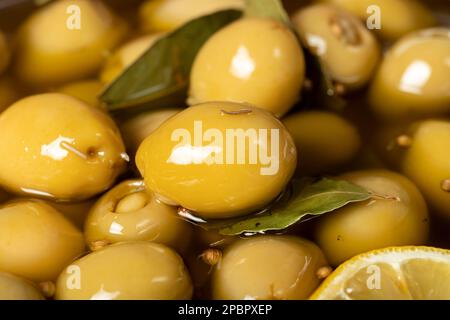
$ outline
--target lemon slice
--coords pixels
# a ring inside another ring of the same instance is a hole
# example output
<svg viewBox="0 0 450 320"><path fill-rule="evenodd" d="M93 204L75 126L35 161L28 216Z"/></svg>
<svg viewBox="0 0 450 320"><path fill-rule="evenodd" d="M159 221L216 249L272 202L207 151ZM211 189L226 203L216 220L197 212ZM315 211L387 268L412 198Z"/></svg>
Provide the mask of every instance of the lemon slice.
<svg viewBox="0 0 450 320"><path fill-rule="evenodd" d="M371 300L384 299L388 300L409 299L419 300L428 299L450 299L450 250L419 246L407 246L403 247L394 247L373 251L356 256L339 266L321 285L309 299L316 300Z"/></svg>

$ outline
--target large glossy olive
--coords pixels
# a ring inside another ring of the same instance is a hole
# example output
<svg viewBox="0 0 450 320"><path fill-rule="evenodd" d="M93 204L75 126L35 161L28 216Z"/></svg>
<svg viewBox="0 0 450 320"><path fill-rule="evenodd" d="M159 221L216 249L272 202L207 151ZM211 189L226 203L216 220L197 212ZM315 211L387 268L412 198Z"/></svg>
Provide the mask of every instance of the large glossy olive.
<svg viewBox="0 0 450 320"><path fill-rule="evenodd" d="M411 138L411 144L406 149L404 157L401 163L402 170L410 179L414 181L421 190L428 202L429 206L442 216L450 220L450 120L428 120L413 124L408 133Z"/></svg>
<svg viewBox="0 0 450 320"><path fill-rule="evenodd" d="M34 12L19 29L14 68L17 75L21 80L31 86L40 88L78 80L92 75L99 69L106 54L116 46L125 36L127 29L126 24L109 10L100 0L63 0L54 2Z"/></svg>
<svg viewBox="0 0 450 320"><path fill-rule="evenodd" d="M284 119L283 122L293 138L298 151L302 156L298 158L297 175L316 175L320 173L326 173L336 169L343 165L347 164L357 153L361 144L361 140L358 131L354 125L345 119L333 113L324 111L311 111L292 114Z"/></svg>
<svg viewBox="0 0 450 320"><path fill-rule="evenodd" d="M190 299L192 295L192 284L189 275L181 257L171 249L163 245L149 242L126 242L113 245L87 255L69 265L61 274L58 279L56 289L56 299L65 300L169 300L177 300Z"/></svg>
<svg viewBox="0 0 450 320"><path fill-rule="evenodd" d="M229 217L243 215L262 208L279 195L293 174L297 162L295 145L290 135L281 122L268 112L248 105L225 102L212 102L191 107L177 114L164 123L141 144L136 157L136 164L144 178L147 188L157 194L159 198L172 204L178 204L206 218Z"/></svg>
<svg viewBox="0 0 450 320"><path fill-rule="evenodd" d="M306 299L320 283L317 273L320 268L327 266L327 262L319 247L307 240L301 238L289 236L260 236L253 238L239 240L225 250L223 257L215 269L212 281L213 299L229 299L233 300L248 299L291 300Z"/></svg>
<svg viewBox="0 0 450 320"><path fill-rule="evenodd" d="M374 197L366 201L349 205L319 218L315 235L318 244L323 250L328 260L334 267L350 258L361 253L390 246L415 245L425 245L427 240L429 229L429 221L427 208L424 199L415 185L405 177L397 173L385 170L366 170L352 172L339 177L361 186L374 193Z"/></svg>
<svg viewBox="0 0 450 320"><path fill-rule="evenodd" d="M83 253L85 247L82 233L71 224L62 214L43 202L22 200L16 202L12 202L0 207L0 270L18 275L31 280L40 281L55 280L59 273L74 259Z"/></svg>
<svg viewBox="0 0 450 320"><path fill-rule="evenodd" d="M41 293L34 284L26 280L8 273L0 272L0 300L43 300L44 298Z"/></svg>
<svg viewBox="0 0 450 320"><path fill-rule="evenodd" d="M357 89L363 86L370 80L374 73L380 57L380 47L374 35L367 29L363 23L346 11L332 5L322 4L317 4L305 8L296 13L293 19L295 25L303 41L306 45L315 55L319 56L331 78L337 83L343 85L345 89L350 90Z"/></svg>
<svg viewBox="0 0 450 320"><path fill-rule="evenodd" d="M383 38L389 40L394 40L413 31L433 26L436 22L431 11L425 5L427 1L413 0L321 0L327 2L336 4L348 10L360 18L374 30ZM376 25L377 22L381 22L379 26Z"/></svg>
<svg viewBox="0 0 450 320"><path fill-rule="evenodd" d="M63 200L81 200L92 196L108 188L125 166L124 146L119 132L112 120L106 113L91 107L79 100L62 94L42 94L23 99L14 104L0 115L0 168L0 184L7 189L16 193Z"/></svg>
<svg viewBox="0 0 450 320"><path fill-rule="evenodd" d="M90 211L85 224L85 235L87 243L90 247L94 247L100 241L111 243L126 241L141 240L150 241L167 245L183 252L190 245L192 229L190 224L177 215L177 207L169 206L159 201L152 193L147 191L142 180L127 180L118 185L101 197Z"/></svg>
<svg viewBox="0 0 450 320"><path fill-rule="evenodd" d="M139 15L141 27L144 31L170 31L195 18L221 10L230 9L242 9L244 5L244 0L155 0L146 0L141 6L139 10Z"/></svg>
<svg viewBox="0 0 450 320"><path fill-rule="evenodd" d="M441 28L423 30L400 39L386 54L371 86L369 98L374 112L384 120L395 121L429 116L450 114L450 66L449 62L450 56L450 29Z"/></svg>
<svg viewBox="0 0 450 320"><path fill-rule="evenodd" d="M275 20L260 18L244 18L230 24L213 35L204 45L196 57L192 68L190 80L189 98L188 103L193 104L211 101L229 101L249 103L271 112L277 116L282 116L298 101L304 78L305 66L303 54L297 39L293 32L286 26Z"/></svg>

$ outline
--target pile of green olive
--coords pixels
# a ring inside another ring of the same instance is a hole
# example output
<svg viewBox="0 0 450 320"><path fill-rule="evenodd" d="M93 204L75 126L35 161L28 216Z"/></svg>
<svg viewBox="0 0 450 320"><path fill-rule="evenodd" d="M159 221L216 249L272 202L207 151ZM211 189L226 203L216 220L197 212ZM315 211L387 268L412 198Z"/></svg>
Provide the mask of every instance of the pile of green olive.
<svg viewBox="0 0 450 320"><path fill-rule="evenodd" d="M424 1L388 0L320 0L298 8L293 1L286 1L293 28L273 18L243 16L212 35L199 50L191 69L186 104L123 115L110 113L98 96L160 38L194 18L223 9L243 9L244 0L148 0L123 8L123 15L99 0L57 0L34 10L15 30L0 31L0 299L307 299L331 269L358 254L390 246L419 245L450 246L450 27L438 22ZM217 231L206 231L192 222L241 217L263 211L284 192L292 178L330 176L359 185L380 197L349 205L290 229L249 236L223 236ZM315 84L308 77L309 65L305 50L317 57L344 105L306 105L303 99ZM381 11L381 29L367 29L368 7L375 5ZM69 6L76 6L82 15L81 29L67 23ZM244 133L245 156L228 139L229 132Z"/></svg>

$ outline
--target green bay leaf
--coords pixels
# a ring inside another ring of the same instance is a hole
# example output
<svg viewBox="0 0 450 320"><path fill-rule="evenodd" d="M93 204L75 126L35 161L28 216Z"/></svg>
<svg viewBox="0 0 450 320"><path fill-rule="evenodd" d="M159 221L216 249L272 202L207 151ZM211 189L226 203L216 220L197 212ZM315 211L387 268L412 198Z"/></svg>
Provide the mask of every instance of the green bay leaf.
<svg viewBox="0 0 450 320"><path fill-rule="evenodd" d="M291 22L288 15L285 10L283 6L281 1L277 0L245 0L245 15L249 17L262 17L271 18L279 21L292 28Z"/></svg>
<svg viewBox="0 0 450 320"><path fill-rule="evenodd" d="M303 221L308 217L318 216L338 209L350 203L364 201L371 198L372 194L363 188L347 181L324 178L317 181L313 181L297 180L293 181L292 195L289 201L279 203L267 211L260 214L253 215L237 218L214 221L208 221L203 227L210 230L218 230L221 235L238 235L248 233L259 233L274 230L282 230L299 222Z"/></svg>
<svg viewBox="0 0 450 320"><path fill-rule="evenodd" d="M239 18L242 13L237 10L223 10L194 19L183 26L161 38L134 63L129 67L114 81L105 89L100 98L107 106L108 110L113 111L138 106L142 108L156 108L159 104L149 103L175 95L184 95L188 84L190 71L194 60L199 50L209 38L213 34L226 25Z"/></svg>

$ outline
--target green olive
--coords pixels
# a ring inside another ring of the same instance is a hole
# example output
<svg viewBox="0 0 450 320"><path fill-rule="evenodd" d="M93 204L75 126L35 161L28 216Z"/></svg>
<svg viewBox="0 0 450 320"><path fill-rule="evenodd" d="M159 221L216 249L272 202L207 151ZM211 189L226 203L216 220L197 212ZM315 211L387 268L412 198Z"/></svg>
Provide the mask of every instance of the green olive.
<svg viewBox="0 0 450 320"><path fill-rule="evenodd" d="M226 102L210 102L188 108L168 120L156 130L141 144L136 157L136 164L145 180L147 188L157 194L160 199L174 205L180 205L205 218L223 218L243 215L263 208L281 193L293 174L297 162L295 144L283 124L267 111L248 105Z"/></svg>
<svg viewBox="0 0 450 320"><path fill-rule="evenodd" d="M190 244L192 230L190 224L177 215L177 208L169 206L161 202L152 194L147 192L143 180L127 180L116 186L100 198L90 212L87 218L85 226L85 235L88 245L92 248L99 242L113 243L126 241L141 240L156 242L172 247L180 251L185 251Z"/></svg>
<svg viewBox="0 0 450 320"><path fill-rule="evenodd" d="M372 22L379 20L380 24L379 28L374 28L382 38L389 40L394 40L413 31L433 26L437 22L431 12L423 3L427 1L409 0L321 0L338 5L346 9L371 25Z"/></svg>
<svg viewBox="0 0 450 320"><path fill-rule="evenodd" d="M442 216L450 220L450 120L427 120L412 125L410 129L410 146L406 148L406 152L401 164L402 170L410 179L414 181L421 190L428 201L430 207Z"/></svg>
<svg viewBox="0 0 450 320"><path fill-rule="evenodd" d="M7 273L0 272L0 300L44 300L44 298L40 292L34 284L26 280Z"/></svg>
<svg viewBox="0 0 450 320"><path fill-rule="evenodd" d="M287 300L306 299L320 283L320 279L317 274L318 270L323 267L327 267L327 263L323 254L319 248L311 242L301 238L289 236L260 236L253 238L239 240L225 250L223 257L214 272L212 282L213 299L239 300L244 299L258 299Z"/></svg>
<svg viewBox="0 0 450 320"><path fill-rule="evenodd" d="M114 80L128 67L132 64L147 50L163 35L161 34L151 34L149 35L145 35L126 43L115 51L107 60L100 73L100 81L106 84L110 83Z"/></svg>
<svg viewBox="0 0 450 320"><path fill-rule="evenodd" d="M150 31L171 31L191 20L216 11L228 9L242 9L244 6L244 0L159 0L146 0L141 6L139 10L139 16L142 29L147 32Z"/></svg>
<svg viewBox="0 0 450 320"><path fill-rule="evenodd" d="M0 270L14 274L35 281L42 281L55 280L61 270L84 251L84 241L82 233L77 229L58 211L43 202L23 200L22 201L12 202L0 207Z"/></svg>
<svg viewBox="0 0 450 320"><path fill-rule="evenodd" d="M278 116L285 114L298 100L303 83L305 70L305 63L303 53L295 35L288 27L275 20L263 18L243 18L225 27L216 33L206 42L197 55L192 68L190 80L189 98L188 103L193 104L210 101L230 101L248 103L269 111Z"/></svg>
<svg viewBox="0 0 450 320"><path fill-rule="evenodd" d="M57 92L77 98L88 104L89 106L101 108L101 103L99 99L99 96L103 90L104 86L101 82L94 80L86 80L84 81L79 81L70 83L65 85L58 88Z"/></svg>
<svg viewBox="0 0 450 320"><path fill-rule="evenodd" d="M372 192L375 196L367 201L348 205L334 212L323 216L318 219L315 235L318 244L323 250L330 263L335 266L356 255L365 252L390 246L415 245L422 245L426 243L429 231L429 221L427 208L424 199L415 185L404 176L387 170L365 170L352 172L344 175L341 178L361 186Z"/></svg>
<svg viewBox="0 0 450 320"><path fill-rule="evenodd" d="M181 257L171 249L163 245L149 242L128 242L112 245L83 257L75 261L62 272L58 279L56 287L56 299L63 300L152 300L181 300L190 299L192 295L192 284L189 275Z"/></svg>
<svg viewBox="0 0 450 320"><path fill-rule="evenodd" d="M416 118L450 114L450 66L449 62L450 56L450 29L441 28L423 30L400 39L386 54L371 86L369 98L373 111L384 120L393 121L404 120L410 118Z"/></svg>
<svg viewBox="0 0 450 320"><path fill-rule="evenodd" d="M109 188L117 176L125 167L126 156L120 134L112 120L106 113L91 107L79 100L62 94L40 94L23 99L14 104L0 115L0 180L0 184L6 189L16 193L55 199L61 201L86 199Z"/></svg>
<svg viewBox="0 0 450 320"><path fill-rule="evenodd" d="M361 144L361 140L358 131L355 126L343 118L333 113L324 111L307 111L293 114L282 120L284 124L293 137L297 150L302 157L298 159L297 172L298 175L316 175L320 173L326 173L348 163L357 153Z"/></svg>
<svg viewBox="0 0 450 320"><path fill-rule="evenodd" d="M371 78L380 59L380 47L374 35L367 29L363 23L346 11L332 5L322 4L317 4L302 9L294 16L293 20L303 41L310 50L321 59L332 79L349 90L357 89L365 85Z"/></svg>
<svg viewBox="0 0 450 320"><path fill-rule="evenodd" d="M8 65L10 60L10 53L9 49L5 36L0 29L0 75L1 75Z"/></svg>
<svg viewBox="0 0 450 320"><path fill-rule="evenodd" d="M128 119L119 126L128 152L131 156L135 155L141 143L162 124L170 118L181 111L182 109L171 108L145 112Z"/></svg>
<svg viewBox="0 0 450 320"><path fill-rule="evenodd" d="M7 108L12 104L21 98L22 94L22 93L17 83L10 77L5 76L7 77L4 77L0 78L0 114Z"/></svg>
<svg viewBox="0 0 450 320"><path fill-rule="evenodd" d="M15 62L15 72L22 81L30 86L39 88L62 84L66 82L79 80L94 74L100 67L103 61L105 53L113 49L126 35L127 27L125 23L111 12L100 0L63 0L54 2L34 12L19 29Z"/></svg>

